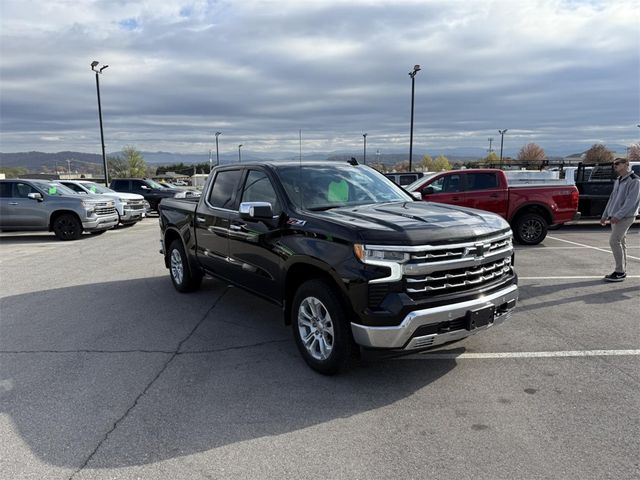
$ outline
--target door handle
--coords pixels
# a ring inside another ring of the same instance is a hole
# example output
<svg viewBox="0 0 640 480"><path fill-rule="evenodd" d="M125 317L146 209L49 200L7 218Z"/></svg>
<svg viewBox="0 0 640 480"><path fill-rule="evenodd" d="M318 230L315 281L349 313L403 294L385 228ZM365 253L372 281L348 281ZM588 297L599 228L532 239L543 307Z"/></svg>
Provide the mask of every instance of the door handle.
<svg viewBox="0 0 640 480"><path fill-rule="evenodd" d="M491 193L490 198L498 198L498 194L492 194Z"/></svg>
<svg viewBox="0 0 640 480"><path fill-rule="evenodd" d="M243 227L239 225L235 225L233 224L229 226L230 230L239 231L241 231Z"/></svg>
<svg viewBox="0 0 640 480"><path fill-rule="evenodd" d="M455 201L459 201L460 199L460 197L459 197L455 196L457 197L452 197L452 200Z"/></svg>
<svg viewBox="0 0 640 480"><path fill-rule="evenodd" d="M18 202L9 202L8 205L17 206L18 204Z"/></svg>
<svg viewBox="0 0 640 480"><path fill-rule="evenodd" d="M206 221L207 220L203 217L196 216L196 222L201 223L205 223Z"/></svg>

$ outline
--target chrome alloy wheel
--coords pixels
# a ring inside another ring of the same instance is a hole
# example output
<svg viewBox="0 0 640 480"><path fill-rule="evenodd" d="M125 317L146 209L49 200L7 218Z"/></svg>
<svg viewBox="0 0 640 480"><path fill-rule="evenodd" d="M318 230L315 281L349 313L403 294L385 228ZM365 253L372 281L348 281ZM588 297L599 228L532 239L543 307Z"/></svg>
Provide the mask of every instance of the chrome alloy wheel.
<svg viewBox="0 0 640 480"><path fill-rule="evenodd" d="M170 263L172 276L177 284L180 285L182 284L184 276L184 268L180 252L175 248L171 253Z"/></svg>
<svg viewBox="0 0 640 480"><path fill-rule="evenodd" d="M298 310L298 327L301 340L308 352L314 359L322 361L327 359L330 355L334 344L334 332L332 319L328 311L321 301L314 297L307 297L302 301Z"/></svg>

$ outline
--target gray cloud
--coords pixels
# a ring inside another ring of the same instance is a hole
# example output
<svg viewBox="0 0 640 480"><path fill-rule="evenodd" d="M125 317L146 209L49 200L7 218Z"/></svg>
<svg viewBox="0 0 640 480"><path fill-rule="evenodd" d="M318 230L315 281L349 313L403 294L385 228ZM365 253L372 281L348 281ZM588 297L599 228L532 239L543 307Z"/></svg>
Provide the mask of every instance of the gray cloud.
<svg viewBox="0 0 640 480"><path fill-rule="evenodd" d="M31 4L6 0L0 22L0 147L1 151L40 150L49 151L68 150L95 151L99 144L95 84L88 64L95 58L111 65L101 78L106 143L112 152L130 143L141 149L197 153L211 148L213 130L221 130L227 146L243 143L246 149L259 153L296 150L298 129L302 129L307 150L360 149L363 132L368 132L368 146L390 153L408 150L411 67L417 62L424 68L417 76L414 150L419 153L459 147L486 147L488 135L497 137L497 128L509 128L508 145L513 150L533 140L548 150L588 146L595 141L626 145L640 138L640 71L634 2L624 0L604 2L582 1L476 2L454 1L336 1L150 2L100 1L78 3L62 0Z"/></svg>

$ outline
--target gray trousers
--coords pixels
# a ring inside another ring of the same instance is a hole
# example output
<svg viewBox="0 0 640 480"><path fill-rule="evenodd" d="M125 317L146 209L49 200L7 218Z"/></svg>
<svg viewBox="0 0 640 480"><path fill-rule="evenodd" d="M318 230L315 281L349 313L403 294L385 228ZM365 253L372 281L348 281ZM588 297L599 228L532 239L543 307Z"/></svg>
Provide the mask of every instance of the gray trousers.
<svg viewBox="0 0 640 480"><path fill-rule="evenodd" d="M618 272L625 273L626 271L627 258L626 251L626 236L627 232L635 220L635 217L628 217L621 220L616 224L611 224L611 228L612 228L609 242L615 261L615 271Z"/></svg>

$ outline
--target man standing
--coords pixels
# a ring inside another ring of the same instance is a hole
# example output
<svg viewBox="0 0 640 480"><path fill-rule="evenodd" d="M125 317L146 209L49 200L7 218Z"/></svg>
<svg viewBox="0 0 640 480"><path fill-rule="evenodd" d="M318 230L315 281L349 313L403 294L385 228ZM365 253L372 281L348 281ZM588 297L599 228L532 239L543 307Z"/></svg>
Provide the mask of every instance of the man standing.
<svg viewBox="0 0 640 480"><path fill-rule="evenodd" d="M618 176L615 181L613 189L600 221L603 226L607 223L611 223L611 233L609 242L615 261L615 268L614 272L604 277L604 281L615 282L622 282L626 277L626 234L639 212L640 200L640 178L629 169L628 159L617 158L614 162L614 169Z"/></svg>

